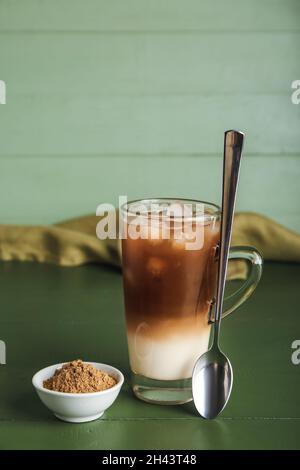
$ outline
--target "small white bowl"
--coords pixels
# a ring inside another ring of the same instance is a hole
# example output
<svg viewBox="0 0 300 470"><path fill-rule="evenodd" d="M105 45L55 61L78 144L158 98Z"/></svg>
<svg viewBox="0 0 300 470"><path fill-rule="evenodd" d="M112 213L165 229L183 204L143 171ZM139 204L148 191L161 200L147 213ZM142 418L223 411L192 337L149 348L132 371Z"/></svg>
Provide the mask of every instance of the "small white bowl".
<svg viewBox="0 0 300 470"><path fill-rule="evenodd" d="M62 367L65 363L58 364L47 367L37 372L32 379L32 383L39 397L46 407L53 411L56 417L64 421L75 423L81 423L95 420L101 417L106 409L110 407L117 397L124 381L124 376L119 370L111 366L102 363L86 362L94 367L107 373L116 379L117 383L112 387L103 391L88 393L66 393L49 390L43 387L43 381L48 379L53 376L56 370Z"/></svg>

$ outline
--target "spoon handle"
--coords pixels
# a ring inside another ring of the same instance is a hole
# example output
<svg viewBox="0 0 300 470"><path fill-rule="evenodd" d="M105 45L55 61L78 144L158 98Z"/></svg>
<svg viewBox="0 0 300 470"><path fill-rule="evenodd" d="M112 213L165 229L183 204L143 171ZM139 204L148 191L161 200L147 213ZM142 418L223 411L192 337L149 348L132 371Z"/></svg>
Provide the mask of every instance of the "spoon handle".
<svg viewBox="0 0 300 470"><path fill-rule="evenodd" d="M218 343L219 329L221 318L228 259L228 255L231 239L233 218L239 173L244 137L244 134L238 131L233 130L225 131L224 142L223 179L222 206L222 210L219 257L218 276L215 318L215 328L214 343Z"/></svg>

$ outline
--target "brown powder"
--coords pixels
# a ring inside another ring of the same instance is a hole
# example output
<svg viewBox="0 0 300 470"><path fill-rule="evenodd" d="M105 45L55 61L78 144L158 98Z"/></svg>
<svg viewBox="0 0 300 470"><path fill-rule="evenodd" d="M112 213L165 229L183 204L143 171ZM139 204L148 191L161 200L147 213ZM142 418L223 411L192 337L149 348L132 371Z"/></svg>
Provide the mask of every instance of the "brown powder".
<svg viewBox="0 0 300 470"><path fill-rule="evenodd" d="M90 364L85 363L81 360L75 360L66 364L61 368L56 370L53 376L43 382L44 388L55 391L69 393L86 393L102 391L110 388L118 382L115 379L103 371L97 369Z"/></svg>

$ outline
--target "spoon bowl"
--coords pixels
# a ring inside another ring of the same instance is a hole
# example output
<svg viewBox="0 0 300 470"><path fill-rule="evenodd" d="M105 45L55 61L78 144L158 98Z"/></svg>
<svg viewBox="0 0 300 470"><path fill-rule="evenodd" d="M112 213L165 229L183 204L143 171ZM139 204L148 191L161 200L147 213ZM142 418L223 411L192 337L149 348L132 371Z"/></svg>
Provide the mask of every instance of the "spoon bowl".
<svg viewBox="0 0 300 470"><path fill-rule="evenodd" d="M192 384L195 406L202 417L206 419L212 419L222 412L228 401L231 393L233 381L233 373L231 364L228 358L219 350L210 350L199 358L194 368L193 375Z"/></svg>

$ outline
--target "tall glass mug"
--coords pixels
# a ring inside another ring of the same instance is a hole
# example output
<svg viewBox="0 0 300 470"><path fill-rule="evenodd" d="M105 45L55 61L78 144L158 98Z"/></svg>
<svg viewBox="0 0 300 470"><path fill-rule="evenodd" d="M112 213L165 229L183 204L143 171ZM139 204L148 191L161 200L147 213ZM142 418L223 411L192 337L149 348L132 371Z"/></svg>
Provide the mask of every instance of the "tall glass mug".
<svg viewBox="0 0 300 470"><path fill-rule="evenodd" d="M213 204L190 200L166 199L148 199L126 203L121 209L121 217L123 234L122 251L123 279L129 356L132 373L133 390L136 396L145 401L164 404L179 404L192 400L191 378L194 365L198 357L208 349L211 327L214 311L214 302L217 278L218 246L220 235L220 208ZM249 266L247 279L239 290L225 299L223 317L231 312L248 298L255 288L260 278L262 269L262 258L254 248L244 247L236 247L231 249L229 258L246 260Z"/></svg>

